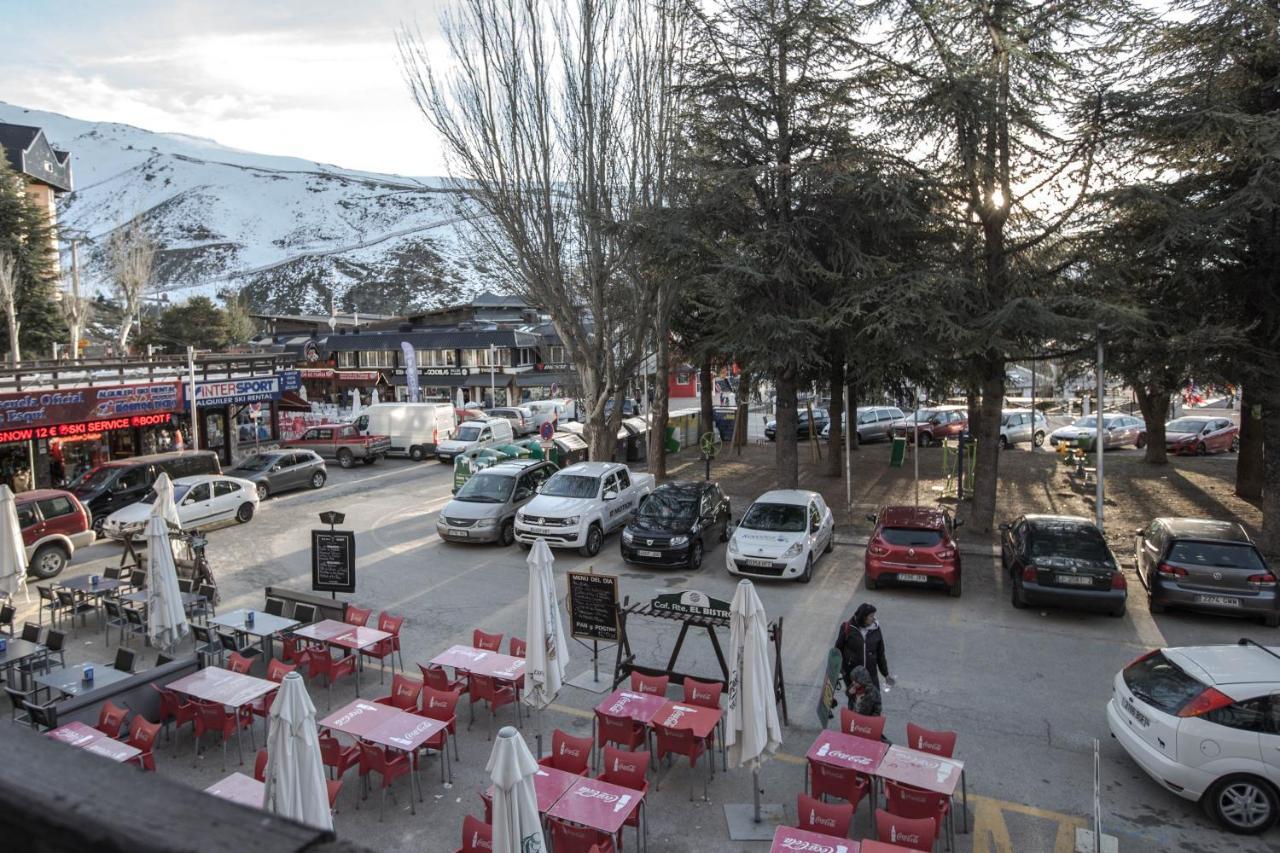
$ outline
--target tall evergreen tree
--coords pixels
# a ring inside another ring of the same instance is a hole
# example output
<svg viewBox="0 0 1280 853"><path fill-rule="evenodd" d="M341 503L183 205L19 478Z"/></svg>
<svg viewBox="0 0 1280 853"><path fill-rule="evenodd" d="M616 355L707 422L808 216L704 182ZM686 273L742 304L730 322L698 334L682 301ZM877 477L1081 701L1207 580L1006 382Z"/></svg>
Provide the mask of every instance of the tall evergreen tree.
<svg viewBox="0 0 1280 853"><path fill-rule="evenodd" d="M0 155L0 252L9 252L16 261L16 294L17 318L20 325L19 344L25 360L51 357L53 344L65 342L66 327L57 304L57 255L54 247L52 226L47 213L26 195L21 178L12 169L4 157ZM4 324L0 324L0 351L8 352L10 348L8 332Z"/></svg>

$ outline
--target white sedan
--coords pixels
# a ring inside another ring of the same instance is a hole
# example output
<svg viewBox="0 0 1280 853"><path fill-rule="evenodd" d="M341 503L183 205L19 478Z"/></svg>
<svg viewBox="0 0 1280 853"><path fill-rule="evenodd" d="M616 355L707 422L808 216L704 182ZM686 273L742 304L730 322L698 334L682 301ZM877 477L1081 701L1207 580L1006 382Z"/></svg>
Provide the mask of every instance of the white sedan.
<svg viewBox="0 0 1280 853"><path fill-rule="evenodd" d="M174 498L183 529L197 528L224 521L235 520L243 524L252 519L260 500L255 484L247 480L221 475L198 475L174 479ZM150 515L155 494L153 489L140 502L121 508L109 516L103 526L104 536L117 539L140 536Z"/></svg>
<svg viewBox="0 0 1280 853"><path fill-rule="evenodd" d="M774 490L761 495L745 512L730 538L726 554L726 566L730 574L764 578L795 579L806 584L812 577L813 565L820 554L830 552L834 545L834 519L832 513L819 493L803 490Z"/></svg>

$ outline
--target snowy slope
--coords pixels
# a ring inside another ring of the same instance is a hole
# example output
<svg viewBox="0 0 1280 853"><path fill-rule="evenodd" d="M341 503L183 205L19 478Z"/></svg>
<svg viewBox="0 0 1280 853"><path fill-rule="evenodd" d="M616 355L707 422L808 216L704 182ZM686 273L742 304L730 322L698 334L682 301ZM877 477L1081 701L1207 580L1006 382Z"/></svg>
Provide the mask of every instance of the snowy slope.
<svg viewBox="0 0 1280 853"><path fill-rule="evenodd" d="M392 313L456 302L480 287L477 274L466 266L455 210L456 195L439 179L420 179L353 171L296 158L255 154L187 135L150 132L122 124L85 121L0 103L0 121L43 127L54 147L71 152L75 190L61 200L60 220L66 230L88 236L81 257L87 287L108 292L105 245L112 231L135 214L141 214L162 249L157 259L155 288L176 301L194 293L244 292L256 309L283 313L327 312L331 293L341 309Z"/></svg>

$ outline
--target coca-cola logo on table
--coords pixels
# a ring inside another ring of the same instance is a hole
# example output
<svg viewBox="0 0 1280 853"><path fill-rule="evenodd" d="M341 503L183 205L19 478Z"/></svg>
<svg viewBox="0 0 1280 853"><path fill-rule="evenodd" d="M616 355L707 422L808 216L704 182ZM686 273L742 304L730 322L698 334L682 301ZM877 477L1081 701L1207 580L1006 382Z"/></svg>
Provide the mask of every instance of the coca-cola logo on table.
<svg viewBox="0 0 1280 853"><path fill-rule="evenodd" d="M848 853L848 846L841 844L832 845L793 837L786 837L780 841L779 845L782 849L790 851L805 851L805 853Z"/></svg>
<svg viewBox="0 0 1280 853"><path fill-rule="evenodd" d="M627 807L633 796L629 794L617 795L585 785L581 785L573 792L576 796L586 799L597 799L612 805L615 813L620 812Z"/></svg>

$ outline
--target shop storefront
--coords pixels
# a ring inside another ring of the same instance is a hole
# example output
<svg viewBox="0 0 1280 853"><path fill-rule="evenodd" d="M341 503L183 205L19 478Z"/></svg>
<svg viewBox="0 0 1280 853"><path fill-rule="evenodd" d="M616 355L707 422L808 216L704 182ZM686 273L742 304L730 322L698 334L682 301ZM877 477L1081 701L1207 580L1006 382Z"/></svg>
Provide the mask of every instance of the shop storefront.
<svg viewBox="0 0 1280 853"><path fill-rule="evenodd" d="M301 386L299 371L280 371L275 374L195 383L195 399L200 418L200 447L217 452L224 466L229 466L264 443L280 440L278 416L280 400L285 393L296 393Z"/></svg>
<svg viewBox="0 0 1280 853"><path fill-rule="evenodd" d="M519 374L515 379L521 403L533 401L577 396L578 376L567 363L536 364L533 370Z"/></svg>

